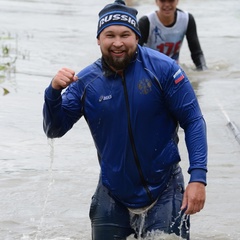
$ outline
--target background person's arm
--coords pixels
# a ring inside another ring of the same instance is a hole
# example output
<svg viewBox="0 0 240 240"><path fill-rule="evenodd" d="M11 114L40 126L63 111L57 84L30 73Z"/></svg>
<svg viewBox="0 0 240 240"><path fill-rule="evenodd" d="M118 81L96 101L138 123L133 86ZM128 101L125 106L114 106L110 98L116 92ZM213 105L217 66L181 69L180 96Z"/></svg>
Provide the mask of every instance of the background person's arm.
<svg viewBox="0 0 240 240"><path fill-rule="evenodd" d="M140 31L141 33L141 38L139 40L139 44L142 46L145 44L143 43L147 43L149 35L149 30L150 24L149 20L147 16L144 16L140 18L138 22Z"/></svg>
<svg viewBox="0 0 240 240"><path fill-rule="evenodd" d="M200 44L199 39L197 33L197 29L196 25L195 20L192 14L189 13L189 21L187 29L186 36L189 48L191 53L191 57L195 65L197 70L206 70L207 68L205 58L202 50Z"/></svg>

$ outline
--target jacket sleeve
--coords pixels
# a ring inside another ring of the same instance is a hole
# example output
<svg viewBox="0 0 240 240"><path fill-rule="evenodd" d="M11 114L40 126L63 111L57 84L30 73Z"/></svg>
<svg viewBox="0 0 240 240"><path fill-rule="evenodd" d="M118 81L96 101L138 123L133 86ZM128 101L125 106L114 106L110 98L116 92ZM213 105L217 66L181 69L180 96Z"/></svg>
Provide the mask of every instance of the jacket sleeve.
<svg viewBox="0 0 240 240"><path fill-rule="evenodd" d="M206 124L204 119L196 96L194 90L191 85L186 75L182 69L181 70L174 62L173 67L173 73L168 80L164 87L166 103L170 112L175 119L179 122L180 126L184 129L186 146L188 151L189 159L190 164L188 170L191 176L190 178L190 182L203 182L206 186L207 160L207 139Z"/></svg>
<svg viewBox="0 0 240 240"><path fill-rule="evenodd" d="M206 70L207 68L205 58L202 50L200 44L199 39L197 33L197 29L196 25L195 20L192 14L189 14L189 21L187 29L186 36L189 48L191 53L191 57L195 65L197 70Z"/></svg>
<svg viewBox="0 0 240 240"><path fill-rule="evenodd" d="M50 138L55 138L63 136L66 132L70 130L74 124L74 123L78 121L82 115L82 109L81 102L78 95L76 90L77 84L75 83L70 85L66 91L62 95L60 90L56 90L52 88L51 83L45 91L44 99L43 114L43 128L46 135Z"/></svg>

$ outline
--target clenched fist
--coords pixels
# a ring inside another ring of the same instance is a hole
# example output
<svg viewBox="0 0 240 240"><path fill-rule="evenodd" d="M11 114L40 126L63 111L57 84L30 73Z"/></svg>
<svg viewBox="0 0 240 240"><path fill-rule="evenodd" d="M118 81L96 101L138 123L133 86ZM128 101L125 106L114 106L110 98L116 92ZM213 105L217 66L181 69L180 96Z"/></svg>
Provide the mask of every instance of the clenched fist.
<svg viewBox="0 0 240 240"><path fill-rule="evenodd" d="M52 87L55 89L60 90L65 88L70 85L70 84L78 79L76 75L75 77L75 71L72 70L67 68L63 68L59 70L55 76L52 81Z"/></svg>

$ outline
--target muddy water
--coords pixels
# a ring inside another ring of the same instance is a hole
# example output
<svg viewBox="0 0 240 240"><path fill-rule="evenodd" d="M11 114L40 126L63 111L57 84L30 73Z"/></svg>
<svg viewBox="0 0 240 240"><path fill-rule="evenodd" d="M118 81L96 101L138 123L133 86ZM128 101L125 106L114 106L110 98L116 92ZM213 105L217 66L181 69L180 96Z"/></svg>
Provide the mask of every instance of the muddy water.
<svg viewBox="0 0 240 240"><path fill-rule="evenodd" d="M48 0L43 1L37 0L0 0L0 32L11 36L12 40L4 41L10 47L17 58L15 71L11 71L0 85L0 228L0 238L6 240L21 239L90 240L90 222L88 216L90 199L94 191L99 172L93 143L85 122L81 120L62 138L51 141L46 138L42 129L42 109L44 89L59 68L65 66L70 67L78 71L101 55L95 40L97 17L99 10L110 1ZM180 56L180 61L192 82L199 99L208 127L209 157L209 168L207 192L207 200L204 210L192 217L191 234L193 240L240 240L239 220L240 216L239 200L240 196L240 146L232 131L226 124L230 121L240 128L239 98L240 82L239 60L240 52L240 8L237 0L224 1L220 0L180 0L179 7L194 14L197 23L199 36L209 70L203 73L194 71L186 41ZM155 8L154 1L146 0L133 1L141 16ZM182 162L187 182L188 178L186 171L188 165L182 130L180 130ZM2 87L10 90L9 94L2 96ZM174 239L171 235L153 239Z"/></svg>

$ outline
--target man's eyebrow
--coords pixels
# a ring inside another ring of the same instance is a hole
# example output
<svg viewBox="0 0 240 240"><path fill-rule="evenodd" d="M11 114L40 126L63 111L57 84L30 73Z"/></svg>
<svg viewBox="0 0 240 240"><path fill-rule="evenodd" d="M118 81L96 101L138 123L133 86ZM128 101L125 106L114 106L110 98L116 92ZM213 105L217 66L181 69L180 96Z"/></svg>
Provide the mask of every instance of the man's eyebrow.
<svg viewBox="0 0 240 240"><path fill-rule="evenodd" d="M108 33L115 34L122 34L131 33L131 32L130 28L129 30L125 30L120 32L117 32L112 30L108 30L104 33L106 34L110 34Z"/></svg>
<svg viewBox="0 0 240 240"><path fill-rule="evenodd" d="M131 33L131 32L130 28L129 30L126 30L121 33Z"/></svg>

